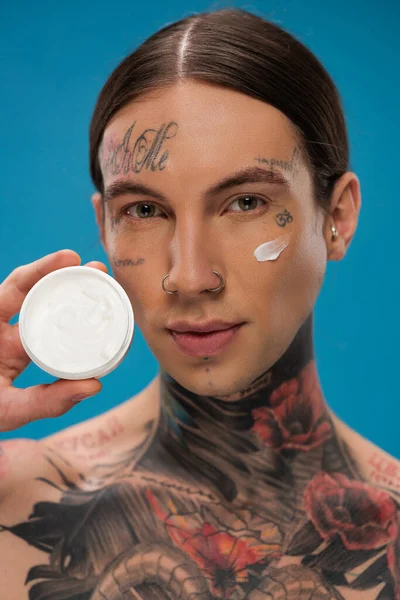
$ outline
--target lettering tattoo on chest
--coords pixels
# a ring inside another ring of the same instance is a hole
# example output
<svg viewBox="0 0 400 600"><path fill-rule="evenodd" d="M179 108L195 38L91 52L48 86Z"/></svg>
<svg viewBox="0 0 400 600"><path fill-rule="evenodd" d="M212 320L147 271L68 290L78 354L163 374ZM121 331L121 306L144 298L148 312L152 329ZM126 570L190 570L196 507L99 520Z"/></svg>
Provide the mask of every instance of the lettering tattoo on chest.
<svg viewBox="0 0 400 600"><path fill-rule="evenodd" d="M369 459L369 465L372 470L370 476L370 477L374 482L382 487L395 488L400 494L400 465L392 459L385 456L375 451L372 454Z"/></svg>
<svg viewBox="0 0 400 600"><path fill-rule="evenodd" d="M88 437L79 435L66 437L48 449L47 459L54 470L53 479L39 478L43 485L59 489L59 501L38 501L26 521L2 524L1 528L43 552L43 561L30 569L25 580L30 600L217 600L351 600L353 592L378 600L399 599L400 588L399 497L363 480L347 447L337 435L317 389L315 364L311 360L296 376L277 383L270 374L258 378L251 387L251 395L226 402L213 396L198 398L164 373L162 380L163 405L158 422L147 422L141 444L97 463L90 479L80 473L74 482L67 475L66 453L100 450L122 427L114 419ZM376 469L397 477L397 472L372 458ZM271 391L267 405L262 397L270 385Z"/></svg>
<svg viewBox="0 0 400 600"><path fill-rule="evenodd" d="M58 439L54 443L54 448L61 453L72 454L77 458L90 459L97 457L105 456L108 454L107 445L121 433L123 432L123 428L115 416L106 420L103 426L82 434L69 435L65 435Z"/></svg>

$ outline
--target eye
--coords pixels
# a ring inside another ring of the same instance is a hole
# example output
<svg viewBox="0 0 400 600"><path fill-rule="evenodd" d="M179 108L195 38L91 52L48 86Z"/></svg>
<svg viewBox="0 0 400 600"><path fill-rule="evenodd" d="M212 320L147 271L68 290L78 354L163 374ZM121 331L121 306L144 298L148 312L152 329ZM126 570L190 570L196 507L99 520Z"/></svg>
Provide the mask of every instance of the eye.
<svg viewBox="0 0 400 600"><path fill-rule="evenodd" d="M158 209L161 215L162 214L160 210L153 204L145 202L139 202L131 205L123 209L123 214L128 214L128 216L138 219L143 220L149 217L161 216L153 213ZM128 213L128 211L133 212L133 215ZM134 214L135 209L137 209L137 213Z"/></svg>
<svg viewBox="0 0 400 600"><path fill-rule="evenodd" d="M269 204L261 197L249 194L247 194L233 201L229 206L232 206L236 203L238 203L239 208L244 210L234 211L232 212L249 212L254 211L257 207L258 209L257 202L261 202L265 205Z"/></svg>

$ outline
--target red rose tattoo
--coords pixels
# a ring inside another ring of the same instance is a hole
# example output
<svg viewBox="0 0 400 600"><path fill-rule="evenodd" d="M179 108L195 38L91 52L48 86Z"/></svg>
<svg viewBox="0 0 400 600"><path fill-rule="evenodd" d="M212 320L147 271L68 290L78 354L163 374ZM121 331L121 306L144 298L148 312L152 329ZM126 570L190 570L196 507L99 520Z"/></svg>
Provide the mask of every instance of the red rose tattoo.
<svg viewBox="0 0 400 600"><path fill-rule="evenodd" d="M332 429L324 405L323 398L319 389L316 370L314 361L311 361L303 370L299 376L284 383L271 393L270 407L263 407L252 410L254 421L253 430L264 444L276 451L284 449L294 449L302 451L308 451L318 446L332 435Z"/></svg>
<svg viewBox="0 0 400 600"><path fill-rule="evenodd" d="M330 474L322 472L316 475L309 483L305 491L304 498L305 506L315 527L324 539L328 539L338 534L347 550L368 550L377 549L386 545L394 545L399 530L396 525L396 507L393 501L387 493L377 490L366 484L350 479L340 473Z"/></svg>

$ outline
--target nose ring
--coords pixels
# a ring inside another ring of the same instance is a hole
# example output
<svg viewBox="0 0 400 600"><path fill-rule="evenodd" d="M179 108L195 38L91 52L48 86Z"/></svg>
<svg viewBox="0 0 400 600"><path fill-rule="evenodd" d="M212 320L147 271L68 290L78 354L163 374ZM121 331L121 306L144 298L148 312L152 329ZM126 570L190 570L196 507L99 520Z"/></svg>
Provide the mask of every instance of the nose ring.
<svg viewBox="0 0 400 600"><path fill-rule="evenodd" d="M219 286L215 288L211 288L206 291L208 291L217 293L223 289L225 285L224 279L222 275L217 271L213 270L212 272L216 274L219 278L220 282ZM178 290L170 291L165 288L165 283L164 285L165 280L169 277L169 274L167 274L163 277L162 282L162 289L168 294L173 294L178 293Z"/></svg>

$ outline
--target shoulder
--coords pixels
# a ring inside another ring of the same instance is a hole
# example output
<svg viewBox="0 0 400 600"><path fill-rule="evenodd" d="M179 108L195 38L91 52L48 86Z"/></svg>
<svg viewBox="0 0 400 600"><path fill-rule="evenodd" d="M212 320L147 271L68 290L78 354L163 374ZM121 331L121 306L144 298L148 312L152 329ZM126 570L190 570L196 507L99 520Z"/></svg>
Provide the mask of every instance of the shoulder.
<svg viewBox="0 0 400 600"><path fill-rule="evenodd" d="M392 494L400 500L400 461L381 448L352 429L334 416L335 424L346 447L350 456L354 459L363 478L372 486L383 489Z"/></svg>
<svg viewBox="0 0 400 600"><path fill-rule="evenodd" d="M32 468L35 464L40 472L42 453L40 443L36 440L21 438L2 441L0 444L0 502L8 493L12 492L18 481L24 478L27 472L32 473Z"/></svg>
<svg viewBox="0 0 400 600"><path fill-rule="evenodd" d="M371 484L382 489L385 489L395 495L400 503L400 461L368 440L364 447L363 463L363 471L366 477Z"/></svg>
<svg viewBox="0 0 400 600"><path fill-rule="evenodd" d="M35 482L44 478L55 479L57 467L62 466L63 474L71 479L87 475L100 463L112 462L115 457L142 444L147 440L156 423L159 411L157 390L153 381L149 386L133 397L96 417L91 418L38 440L19 438L0 442L0 502L22 488L31 490L37 485Z"/></svg>
<svg viewBox="0 0 400 600"><path fill-rule="evenodd" d="M60 456L75 468L81 471L89 470L100 462L106 462L114 457L139 445L147 439L158 418L159 409L156 385L152 383L139 393L121 404L95 417L72 426L40 440L41 446L45 452L50 452Z"/></svg>

